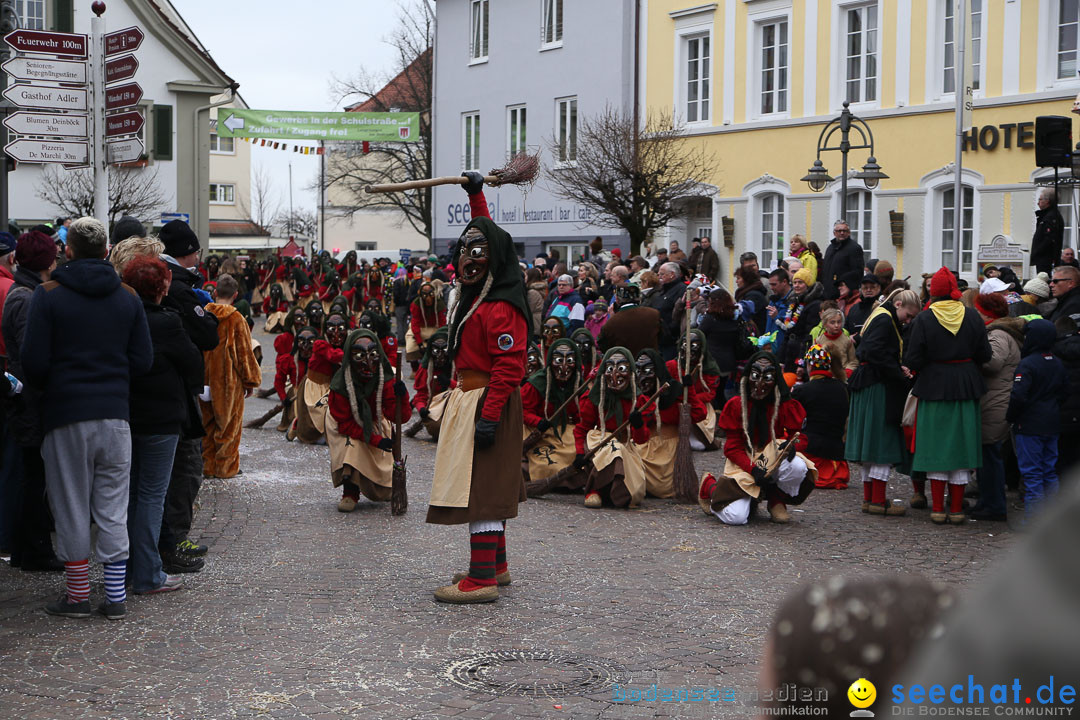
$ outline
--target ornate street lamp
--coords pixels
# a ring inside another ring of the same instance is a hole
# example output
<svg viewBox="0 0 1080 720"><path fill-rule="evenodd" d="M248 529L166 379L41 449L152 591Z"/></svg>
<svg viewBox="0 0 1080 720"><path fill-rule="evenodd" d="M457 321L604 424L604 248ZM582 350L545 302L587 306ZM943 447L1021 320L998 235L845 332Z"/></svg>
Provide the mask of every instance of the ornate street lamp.
<svg viewBox="0 0 1080 720"><path fill-rule="evenodd" d="M848 107L849 103L845 100L840 116L829 122L822 131L819 137L816 153L817 157L807 174L802 180L808 183L812 191L821 192L832 178L824 167L820 158L822 151L840 151L842 155L841 192L841 218L846 219L848 166L848 154L850 150L866 149L870 151L870 156L860 172L856 173L853 177L863 180L868 189L873 190L879 185L880 180L888 178L874 157L874 146L872 133L865 122L851 113ZM861 144L852 144L850 138L851 130L857 131ZM839 144L829 145L837 131L840 133Z"/></svg>

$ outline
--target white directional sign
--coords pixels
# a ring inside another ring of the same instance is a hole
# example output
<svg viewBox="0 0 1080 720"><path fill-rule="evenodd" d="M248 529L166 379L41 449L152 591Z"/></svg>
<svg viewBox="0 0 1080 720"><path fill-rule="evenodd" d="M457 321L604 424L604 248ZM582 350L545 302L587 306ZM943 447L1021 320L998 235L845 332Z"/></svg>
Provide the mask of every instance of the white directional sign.
<svg viewBox="0 0 1080 720"><path fill-rule="evenodd" d="M86 115L76 114L43 113L27 112L17 112L6 117L3 121L4 125L15 134L80 138L88 138L88 120Z"/></svg>
<svg viewBox="0 0 1080 720"><path fill-rule="evenodd" d="M3 92L3 96L12 101L16 106L47 109L70 110L87 110L87 93L86 89L74 88L48 87L29 84L17 84L8 87Z"/></svg>
<svg viewBox="0 0 1080 720"><path fill-rule="evenodd" d="M13 158L21 162L32 163L50 163L83 164L88 162L89 152L89 142L18 139L5 147L5 152Z"/></svg>
<svg viewBox="0 0 1080 720"><path fill-rule="evenodd" d="M143 154L145 147L142 141L137 138L131 138L117 141L110 141L106 143L108 163L124 163L138 161Z"/></svg>
<svg viewBox="0 0 1080 720"><path fill-rule="evenodd" d="M85 84L87 80L87 63L82 61L74 61L28 57L16 57L0 65L12 78L24 80L32 80L76 84Z"/></svg>

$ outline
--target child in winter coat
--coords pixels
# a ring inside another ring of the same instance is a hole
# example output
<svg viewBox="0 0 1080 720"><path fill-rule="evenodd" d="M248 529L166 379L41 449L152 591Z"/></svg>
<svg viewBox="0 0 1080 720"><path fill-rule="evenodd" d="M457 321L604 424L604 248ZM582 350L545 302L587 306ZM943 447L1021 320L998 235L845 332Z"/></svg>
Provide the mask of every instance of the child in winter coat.
<svg viewBox="0 0 1080 720"><path fill-rule="evenodd" d="M1056 494L1058 487L1057 462L1061 401L1068 391L1068 380L1064 364L1050 352L1056 338L1056 329L1050 321L1040 319L1028 322L1021 360L1016 369L1006 419L1014 425L1014 441L1019 467L1024 485L1025 507L1025 522L1037 514L1043 502Z"/></svg>
<svg viewBox="0 0 1080 720"><path fill-rule="evenodd" d="M813 330L812 335L814 342L820 345L828 352L832 362L832 373L834 378L846 383L847 379L859 365L854 344L850 336L844 329L845 317L844 313L836 307L821 310L821 331Z"/></svg>
<svg viewBox="0 0 1080 720"><path fill-rule="evenodd" d="M600 332L609 317L607 304L602 300L596 300L588 305L586 312L585 328L587 328L593 336L594 340L598 340Z"/></svg>

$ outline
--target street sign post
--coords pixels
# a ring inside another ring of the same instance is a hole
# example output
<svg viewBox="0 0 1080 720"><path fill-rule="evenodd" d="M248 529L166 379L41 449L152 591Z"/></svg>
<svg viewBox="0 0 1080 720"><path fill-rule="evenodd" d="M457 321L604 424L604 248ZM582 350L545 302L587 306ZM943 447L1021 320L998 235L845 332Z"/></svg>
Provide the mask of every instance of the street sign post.
<svg viewBox="0 0 1080 720"><path fill-rule="evenodd" d="M3 124L14 133L20 135L52 136L84 139L89 138L87 116L83 114L68 114L25 112L18 112L4 117Z"/></svg>
<svg viewBox="0 0 1080 720"><path fill-rule="evenodd" d="M145 146L142 141L137 138L127 138L127 139L108 141L106 147L107 162L113 164L133 162L139 160L143 154Z"/></svg>
<svg viewBox="0 0 1080 720"><path fill-rule="evenodd" d="M18 161L36 163L84 164L88 161L89 151L89 146L87 142L19 139L8 144L4 149L7 154Z"/></svg>
<svg viewBox="0 0 1080 720"><path fill-rule="evenodd" d="M141 87L138 83L130 83L105 89L105 110L111 110L132 107L137 105L143 96L143 91Z"/></svg>
<svg viewBox="0 0 1080 720"><path fill-rule="evenodd" d="M256 110L235 108L223 109L219 113L216 133L221 137L265 138L277 140L328 140L386 142L416 142L420 141L419 124L419 113L411 112L368 113L364 112L325 112Z"/></svg>
<svg viewBox="0 0 1080 720"><path fill-rule="evenodd" d="M105 34L104 39L104 54L106 57L120 53L131 52L139 48L145 36L141 29L135 26Z"/></svg>
<svg viewBox="0 0 1080 720"><path fill-rule="evenodd" d="M139 65L137 58L130 54L107 60L105 64L105 79L107 83L131 79L135 75Z"/></svg>
<svg viewBox="0 0 1080 720"><path fill-rule="evenodd" d="M64 88L23 83L9 86L2 92L3 96L10 100L17 106L44 109L67 110L87 110L87 90L79 88Z"/></svg>
<svg viewBox="0 0 1080 720"><path fill-rule="evenodd" d="M86 58L88 54L88 35L81 34L38 31L34 30L20 29L8 34L4 38L5 42L17 51L28 53L36 53L75 58Z"/></svg>
<svg viewBox="0 0 1080 720"><path fill-rule="evenodd" d="M74 84L85 84L87 80L87 67L86 62L51 59L23 56L13 58L3 63L0 67L14 79L43 81Z"/></svg>
<svg viewBox="0 0 1080 720"><path fill-rule="evenodd" d="M135 134L144 126L144 118L141 112L135 110L108 116L106 116L106 136L111 138L117 136Z"/></svg>

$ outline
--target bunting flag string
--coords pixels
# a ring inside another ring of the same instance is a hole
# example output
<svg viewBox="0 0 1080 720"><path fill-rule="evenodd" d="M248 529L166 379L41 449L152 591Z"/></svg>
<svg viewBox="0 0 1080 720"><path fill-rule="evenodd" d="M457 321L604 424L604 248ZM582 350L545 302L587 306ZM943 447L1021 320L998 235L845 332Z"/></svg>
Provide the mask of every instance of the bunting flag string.
<svg viewBox="0 0 1080 720"><path fill-rule="evenodd" d="M241 141L247 142L256 147L269 147L270 149L288 151L291 147L293 152L305 155L315 155L320 156L325 154L325 148L321 146L317 147L302 145L297 145L284 142L277 142L263 138L236 138ZM366 153L368 143L363 143Z"/></svg>

